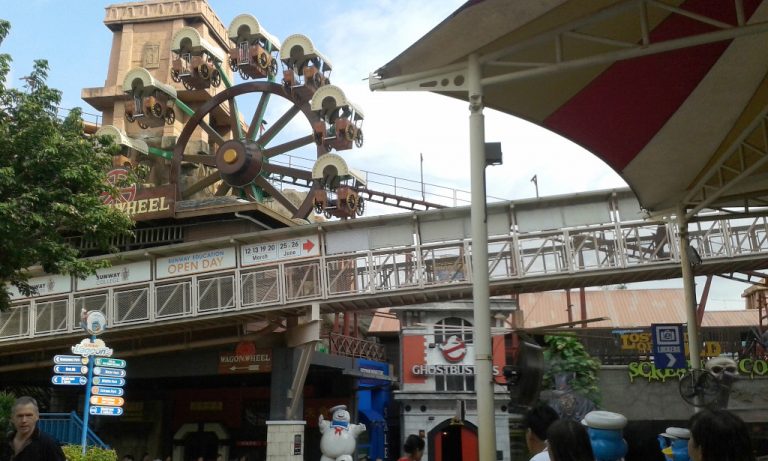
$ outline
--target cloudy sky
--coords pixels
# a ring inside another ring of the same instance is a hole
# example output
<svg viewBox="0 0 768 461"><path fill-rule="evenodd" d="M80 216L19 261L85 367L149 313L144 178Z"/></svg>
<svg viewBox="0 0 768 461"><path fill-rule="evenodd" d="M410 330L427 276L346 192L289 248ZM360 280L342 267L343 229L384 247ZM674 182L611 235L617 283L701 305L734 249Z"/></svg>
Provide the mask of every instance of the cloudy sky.
<svg viewBox="0 0 768 461"><path fill-rule="evenodd" d="M464 2L459 0L384 0L355 2L348 0L269 2L230 0L208 0L226 27L237 14L252 13L268 31L281 40L295 32L311 37L314 45L333 62L332 82L342 88L348 97L365 111L365 143L362 149L345 152L344 156L352 167L372 173L369 178L384 183L377 189L386 190L397 178L398 186L419 190L419 179L423 170L424 183L445 187L426 186L426 190L451 195L451 189L469 192L468 113L467 103L436 95L411 92L370 92L367 83L368 74L388 62L434 27ZM28 73L34 59L48 59L50 66L49 85L63 91L62 107L82 107L85 112L96 112L80 99L81 88L104 86L112 34L103 24L106 6L117 2L97 0L2 0L1 18L11 21L11 34L0 47L0 53L9 53L14 60L8 84L21 86L20 77ZM487 171L487 194L496 199L513 200L534 197L536 192L531 179L536 174L540 195L558 195L598 189L626 187L625 182L601 161L576 145L530 123L486 109L486 141L502 142L503 166L489 167ZM709 309L742 308L740 294L747 286L716 277L708 304ZM653 284L668 287L681 286L680 279ZM372 207L367 211L393 212ZM697 279L699 288L705 282Z"/></svg>

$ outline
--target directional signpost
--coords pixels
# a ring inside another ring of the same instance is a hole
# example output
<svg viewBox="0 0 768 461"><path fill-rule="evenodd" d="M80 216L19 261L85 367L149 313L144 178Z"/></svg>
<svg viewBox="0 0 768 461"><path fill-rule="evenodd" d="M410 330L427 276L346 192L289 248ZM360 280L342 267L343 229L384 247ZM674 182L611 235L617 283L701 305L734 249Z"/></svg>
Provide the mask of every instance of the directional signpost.
<svg viewBox="0 0 768 461"><path fill-rule="evenodd" d="M56 385L85 385L87 382L87 378L83 376L64 376L56 375L52 377L52 383Z"/></svg>
<svg viewBox="0 0 768 461"><path fill-rule="evenodd" d="M55 355L54 358L54 363L57 364L82 365L87 365L88 361L87 357L72 355Z"/></svg>
<svg viewBox="0 0 768 461"><path fill-rule="evenodd" d="M103 313L99 311L91 311L84 313L81 325L91 334L90 338L83 339L80 343L72 347L72 353L77 355L55 355L54 360L52 383L56 385L79 386L85 386L86 390L83 423L83 429L81 441L83 455L85 456L89 415L110 416L119 416L123 414L123 405L125 401L122 396L126 373L125 368L127 364L125 360L112 358L112 349L107 347L103 340L96 337L106 329L107 321Z"/></svg>
<svg viewBox="0 0 768 461"><path fill-rule="evenodd" d="M53 369L54 373L59 374L71 375L72 374L81 374L83 375L88 373L88 367L84 365L55 365Z"/></svg>
<svg viewBox="0 0 768 461"><path fill-rule="evenodd" d="M105 396L123 396L123 389L120 387L95 386L94 386L90 389L92 390L92 394L96 395Z"/></svg>
<svg viewBox="0 0 768 461"><path fill-rule="evenodd" d="M653 350L654 364L657 369L682 369L687 368L685 356L683 329L681 324L651 324L653 343Z"/></svg>
<svg viewBox="0 0 768 461"><path fill-rule="evenodd" d="M119 407L99 406L91 406L89 410L89 414L93 415L110 416L119 416L123 414L123 408Z"/></svg>

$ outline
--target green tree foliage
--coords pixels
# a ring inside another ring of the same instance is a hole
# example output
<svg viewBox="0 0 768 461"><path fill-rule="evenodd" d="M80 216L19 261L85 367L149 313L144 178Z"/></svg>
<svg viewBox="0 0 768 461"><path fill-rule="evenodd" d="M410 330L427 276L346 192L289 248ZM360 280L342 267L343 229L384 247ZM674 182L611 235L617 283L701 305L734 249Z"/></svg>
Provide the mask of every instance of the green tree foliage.
<svg viewBox="0 0 768 461"><path fill-rule="evenodd" d="M587 398L599 406L601 399L601 395L598 385L598 373L601 363L596 359L591 357L577 337L572 335L558 335L556 336L546 336L545 341L547 346L544 352L544 357L549 367L544 376L544 387L552 389L557 389L555 382L557 376L569 376L568 384L571 389Z"/></svg>
<svg viewBox="0 0 768 461"><path fill-rule="evenodd" d="M24 269L39 264L46 273L68 273L83 278L107 263L80 259L79 251L69 243L69 237L80 235L106 252L113 237L130 234L133 223L125 214L103 204L99 195L106 193L115 195L117 191L106 182L106 174L111 164L111 155L115 148L109 140L84 136L80 110L74 110L62 121L56 115L61 96L60 92L45 85L49 66L45 60L35 60L31 74L23 78L26 82L23 90L9 88L6 81L10 71L11 56L0 53L0 312L9 306L8 284L15 285L25 296L32 293ZM10 23L0 20L0 46L10 30Z"/></svg>

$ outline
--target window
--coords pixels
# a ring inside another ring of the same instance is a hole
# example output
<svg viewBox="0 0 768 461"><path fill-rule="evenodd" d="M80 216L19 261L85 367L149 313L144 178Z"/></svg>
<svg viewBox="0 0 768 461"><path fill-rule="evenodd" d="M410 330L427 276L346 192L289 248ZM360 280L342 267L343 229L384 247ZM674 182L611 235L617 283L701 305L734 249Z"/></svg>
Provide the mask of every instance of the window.
<svg viewBox="0 0 768 461"><path fill-rule="evenodd" d="M466 345L472 344L473 340L472 329L472 324L463 319L455 317L449 317L438 322L435 326L435 342L438 346L443 344L454 335ZM436 391L474 391L474 375L435 375ZM466 355L462 360L462 362L466 360Z"/></svg>

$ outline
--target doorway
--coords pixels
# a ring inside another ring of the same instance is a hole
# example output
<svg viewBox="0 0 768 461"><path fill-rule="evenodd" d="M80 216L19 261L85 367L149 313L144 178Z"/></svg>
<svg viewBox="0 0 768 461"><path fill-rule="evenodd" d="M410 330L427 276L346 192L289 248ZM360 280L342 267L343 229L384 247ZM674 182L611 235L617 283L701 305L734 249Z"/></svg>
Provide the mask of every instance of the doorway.
<svg viewBox="0 0 768 461"><path fill-rule="evenodd" d="M229 438L227 432L221 424L217 423L189 423L181 426L174 436L174 444L173 461L197 461L201 459L205 461L216 461L220 454L224 460L229 459Z"/></svg>
<svg viewBox="0 0 768 461"><path fill-rule="evenodd" d="M478 450L477 427L469 421L456 421L453 419L448 419L441 423L429 432L428 437L429 461L477 461L478 457Z"/></svg>

